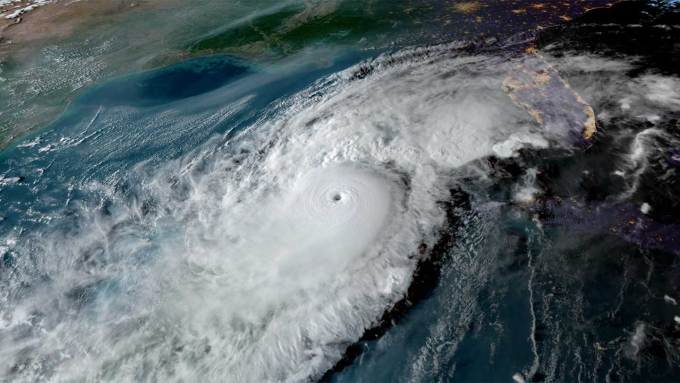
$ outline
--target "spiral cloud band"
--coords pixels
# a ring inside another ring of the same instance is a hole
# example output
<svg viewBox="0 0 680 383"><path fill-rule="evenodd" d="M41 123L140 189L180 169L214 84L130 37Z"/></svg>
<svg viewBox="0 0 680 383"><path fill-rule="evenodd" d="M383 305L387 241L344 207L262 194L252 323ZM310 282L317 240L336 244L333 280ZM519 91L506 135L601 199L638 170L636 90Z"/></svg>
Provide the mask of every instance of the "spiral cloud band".
<svg viewBox="0 0 680 383"><path fill-rule="evenodd" d="M85 183L79 187L106 197L106 208L81 205L71 230L42 233L14 246L14 251L32 256L17 257L16 276L4 277L0 329L21 341L11 344L20 351L0 355L0 372L18 383L50 378L55 381L144 381L297 382L317 378L339 361L348 345L352 344L406 293L420 256L418 248L431 248L446 218L438 202L448 200L454 170L491 154L510 156L521 147L547 145L560 139L550 136L502 91L504 78L522 59L461 55L450 45L380 58L326 78L281 104L278 111L224 141L216 140L159 169L140 164L129 178L134 187L125 194L105 183ZM129 117L130 109L112 107L96 115L99 125ZM48 274L43 283L26 290L22 281ZM231 108L240 109L250 101L247 97ZM8 341L0 339L0 351L9 349ZM191 100L173 107L190 109Z"/></svg>

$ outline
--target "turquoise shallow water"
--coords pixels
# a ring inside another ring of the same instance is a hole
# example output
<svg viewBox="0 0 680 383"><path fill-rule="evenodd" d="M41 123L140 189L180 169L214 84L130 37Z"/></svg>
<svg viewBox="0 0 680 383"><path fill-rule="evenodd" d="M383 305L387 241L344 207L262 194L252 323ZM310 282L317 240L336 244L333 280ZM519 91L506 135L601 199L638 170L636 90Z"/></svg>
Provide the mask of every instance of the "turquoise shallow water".
<svg viewBox="0 0 680 383"><path fill-rule="evenodd" d="M677 75L664 69L664 55L639 49L653 70L601 49L600 42L573 41L585 35L578 25L541 44L543 57L595 108L601 133L591 143L573 142L544 130L501 89L509 71L536 66L536 56L524 56L522 42L460 44L397 50L376 59L380 52L344 48L307 50L271 65L221 55L191 60L166 68L121 77L87 90L50 126L0 152L0 371L12 381L297 381L374 382L491 381L672 381L678 373L678 257L675 191L678 110ZM546 96L544 109L573 124L570 114L549 108L565 103ZM603 35L619 41L621 36L604 27ZM593 43L596 52L579 47Z"/></svg>
<svg viewBox="0 0 680 383"><path fill-rule="evenodd" d="M41 221L25 214L28 207L36 214L54 214L62 210L64 201L72 201L74 196L89 198L79 194L88 182L96 181L114 184L125 182L126 172L141 162L158 164L187 154L219 135L218 140L229 140L229 132L237 132L265 115L278 102L303 89L320 77L338 71L360 60L360 54L324 51L324 55L333 55L338 59L334 62L316 63L312 55L264 69L227 56L218 56L192 60L166 68L123 77L94 88L76 100L62 116L46 130L28 137L2 152L2 175L7 181L3 188L3 231L12 230L30 222ZM229 109L245 97L250 97L247 108ZM169 113L171 118L158 118ZM35 200L47 203L34 205Z"/></svg>
<svg viewBox="0 0 680 383"><path fill-rule="evenodd" d="M205 151L218 151L244 128L259 120L276 118L276 105L323 76L337 72L359 61L362 54L336 51L330 53L335 59L320 65L314 61L315 54L268 68L261 68L227 56L219 56L193 60L160 70L123 77L92 89L79 98L50 128L25 139L2 153L2 175L6 182L2 187L2 236L11 243L29 241L33 232L42 232L46 235L69 238L85 235L93 211L96 220L116 217L122 206L141 205L141 215L160 208L144 198L140 184L164 163ZM501 213L497 208L482 208L479 212L468 217L470 225L458 246L447 257L439 285L431 297L408 313L406 319L377 342L369 342L357 365L331 378L336 381L391 381L411 378L421 382L446 376L469 380L503 380L531 362L532 356L528 342L526 291L520 289L503 297L505 302L494 315L508 315L513 320L509 334L500 342L491 375L486 368L489 358L486 341L464 341L469 326L473 326L477 309L488 302L477 302L477 290L488 284L496 262L491 255L499 252L498 228L484 223ZM42 276L7 272L29 258L38 263L40 257L60 257L60 250L39 254L47 249L31 247L30 243L21 250L5 249L3 257L5 283L13 284L8 278L23 279L30 287L14 290L10 299L18 303L44 283L48 286L60 277L44 270ZM134 267L142 268L159 255L159 243L174 244L181 236L181 222L170 221L151 227L137 226L132 229L148 231L127 234L151 243L124 254ZM123 280L102 279L71 288L65 294L66 298L78 302L80 315L96 315L97 306L116 296L123 298L131 292ZM521 284L526 275L521 274L504 277L503 283ZM499 334L482 332L479 336L493 343ZM459 346L464 352L460 363L455 351ZM496 306L498 297L489 297L493 301ZM127 308L119 307L122 316ZM432 341L442 344L433 348Z"/></svg>

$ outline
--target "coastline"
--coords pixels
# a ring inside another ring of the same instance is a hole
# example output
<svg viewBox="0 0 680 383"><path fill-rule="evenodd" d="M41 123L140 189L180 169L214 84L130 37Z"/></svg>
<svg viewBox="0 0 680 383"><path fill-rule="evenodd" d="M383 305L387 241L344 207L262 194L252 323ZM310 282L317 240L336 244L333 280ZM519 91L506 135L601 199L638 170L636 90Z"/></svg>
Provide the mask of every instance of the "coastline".
<svg viewBox="0 0 680 383"><path fill-rule="evenodd" d="M180 34L185 41L173 42L156 31L149 30L153 35L143 41L137 40L144 37L140 20L132 26L140 29L126 42L135 44L136 53L129 47L115 50L95 47L74 60L72 52L81 41L98 39L101 30L107 28L108 35L113 35L120 22L127 22L134 17L141 19L151 15L148 11L165 10L180 14L191 8L174 0L9 0L0 10L4 16L0 17L0 150L26 134L43 128L56 118L83 88L116 75L168 65L190 57L198 57L218 53L230 53L247 56L253 46L261 47L259 56L268 57L268 44L272 42L280 43L285 36L268 35L265 41L257 41L242 46L236 45L202 51L193 51L191 46L184 43L202 35L192 30L193 37L184 31ZM466 6L451 9L452 14L463 15L476 26L487 22L495 28L514 19L528 28L543 28L551 23L567 22L574 15L597 9L589 7L592 2L584 2L563 7L549 2L530 4L518 1L508 5L506 11L513 19L491 20L488 16L497 10L489 3L478 1L461 3ZM55 62L37 62L46 60L36 54L49 48L73 61L63 65ZM484 27L472 27L471 31L461 31L462 35L478 34L482 36L493 35L484 31ZM323 36L304 36L303 47L324 40ZM69 43L71 51L63 52L58 50ZM526 23L527 18L537 17L532 26ZM289 33L290 23L284 23L283 32ZM27 88L37 88L33 93L21 92ZM230 16L224 14L223 20L231 20ZM182 27L186 28L192 21L186 21ZM47 69L53 63L58 67ZM298 15L294 15L291 20L297 20ZM618 3L613 0L608 6ZM255 10L259 5L251 5ZM125 48L129 52L121 53ZM163 46L156 45L162 41Z"/></svg>
<svg viewBox="0 0 680 383"><path fill-rule="evenodd" d="M6 8L0 7L0 14L6 14L0 18L0 60L9 53L30 49L30 44L46 40L53 41L71 37L79 27L128 11L147 8L154 3L158 3L164 1L142 0L144 1L127 0L39 0L38 4L31 1L21 0L21 2L10 4L22 4Z"/></svg>
<svg viewBox="0 0 680 383"><path fill-rule="evenodd" d="M31 1L22 0L7 3L0 10L5 15L0 18L0 150L24 135L46 127L60 115L81 89L107 77L103 70L105 51L92 49L81 43L96 37L98 29L134 12L151 10L165 4L170 4L175 0L50 0L37 6ZM43 52L56 51L51 57ZM76 50L82 47L84 51L78 55ZM20 11L15 17L7 18Z"/></svg>

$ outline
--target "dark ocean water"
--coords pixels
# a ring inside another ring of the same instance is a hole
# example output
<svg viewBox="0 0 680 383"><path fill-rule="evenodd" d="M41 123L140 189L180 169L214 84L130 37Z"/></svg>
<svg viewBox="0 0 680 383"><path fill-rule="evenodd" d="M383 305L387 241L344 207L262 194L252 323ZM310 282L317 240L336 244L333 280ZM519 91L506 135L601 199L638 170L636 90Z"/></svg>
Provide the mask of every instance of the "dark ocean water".
<svg viewBox="0 0 680 383"><path fill-rule="evenodd" d="M59 213L65 201L91 196L71 194L80 192L75 187L93 180L119 182L125 178L123 173L142 162L161 163L186 154L218 135L224 140L266 115L268 109L322 77L345 68L361 59L361 54L350 52L333 52L336 61L322 65L315 62L313 57L302 57L265 70L226 55L196 59L158 70L123 77L93 88L77 99L57 121L43 132L38 132L0 153L1 168L0 173L7 181L2 190L3 198L2 215L5 230L39 221L26 215L27 209L39 214ZM229 107L245 97L251 97L247 108L231 111ZM171 114L169 119L158 118L166 113ZM46 201L36 205L34 201Z"/></svg>
<svg viewBox="0 0 680 383"><path fill-rule="evenodd" d="M680 205L676 196L680 189L678 72L678 12L649 16L649 9L626 5L541 34L536 45L561 74L596 109L599 133L592 141L523 149L513 158L484 156L444 172L452 198L437 201L449 215L432 253L436 260L416 272L417 299L382 308L385 320L368 325L361 340L340 337L344 356L333 355L329 373L278 377L272 380L324 379L335 382L532 381L678 381L680 374L680 267ZM104 320L82 330L77 326L104 311L129 315L125 294L137 297L138 282L108 276L107 272L131 263L130 273L155 278L148 259L161 259L162 246L190 247L180 233L185 222L200 226L201 218L173 213L208 189L219 187L197 181L204 174L236 182L258 171L258 158L275 149L277 140L263 140L261 146L239 148L242 133L254 129L276 137L285 126L267 125L285 113L305 114L304 101L325 100L328 84L341 81L331 76L380 53L339 49L307 51L275 65L257 65L225 55L194 59L170 67L115 79L87 91L52 125L0 152L0 286L5 292L2 298L0 355L12 360L0 366L10 381L41 381L60 372L59 367L77 347L67 342L42 353L49 341L36 335L41 329L58 339L114 326ZM188 340L165 335L176 354L203 349L207 351L178 357L197 370L184 378L220 378L204 371L202 361L216 346L197 328ZM637 115L621 112L624 96L616 86L632 82L650 90ZM117 380L115 363L101 363L102 375L74 375L76 380ZM492 56L504 48L472 45L455 55ZM162 355L141 364L150 370L167 368L176 359ZM622 66L625 70L584 69L588 54L608 59L591 65ZM253 172L235 171L216 159L226 159L235 167L252 160ZM102 238L82 246L77 238L87 236L101 228ZM68 248L79 254L65 266L51 266L55 259L72 255ZM370 75L366 65L353 69L353 82ZM160 380L164 376L140 371L133 380ZM381 69L407 61L401 55L373 67ZM159 178L167 181L157 196L147 191ZM433 53L415 52L408 55L416 65ZM321 113L308 121L309 130L329 117ZM100 339L84 346L93 354L105 342ZM35 298L42 288L55 292L43 301ZM161 340L139 336L140 347ZM533 190L536 197L521 199L522 190ZM79 270L73 279L62 278L66 270ZM239 329L248 327L235 319L228 324ZM157 355L137 348L130 354ZM480 71L472 81L488 81ZM104 269L106 277L88 278ZM218 301L228 312L230 301ZM173 204L163 205L164 192ZM123 347L111 336L112 347ZM205 233L205 243L216 240Z"/></svg>
<svg viewBox="0 0 680 383"><path fill-rule="evenodd" d="M493 161L493 183L471 189L473 208L448 261L444 262L437 287L383 338L361 342L358 361L333 378L336 382L409 381L508 381L511 376L532 381L643 381L676 382L680 377L678 366L680 334L676 296L680 288L680 227L678 223L678 163L674 158L680 136L677 110L653 121L622 117L598 119L598 136L582 150L526 152L513 161ZM639 65L628 69L631 77L643 72L677 74L677 30L678 12L659 13L640 2L622 4L611 10L596 10L566 27L553 28L539 37L540 45L559 57L597 53L607 57L634 56ZM650 127L664 133L649 143L648 161L638 182L627 178L619 170ZM533 206L512 204L512 194L528 169L534 169L543 194ZM562 73L577 89L598 77L584 76L583 69ZM597 113L605 114L606 105L616 104L617 94L604 97ZM649 214L645 207L659 206ZM636 190L627 192L633 183Z"/></svg>

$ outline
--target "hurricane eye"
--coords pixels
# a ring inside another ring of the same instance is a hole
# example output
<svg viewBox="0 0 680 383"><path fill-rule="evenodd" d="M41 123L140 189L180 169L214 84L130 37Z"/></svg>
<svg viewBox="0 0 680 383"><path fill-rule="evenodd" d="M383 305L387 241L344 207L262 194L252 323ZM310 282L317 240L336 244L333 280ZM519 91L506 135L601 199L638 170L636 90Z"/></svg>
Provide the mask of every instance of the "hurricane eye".
<svg viewBox="0 0 680 383"><path fill-rule="evenodd" d="M335 194L334 194L332 198L334 202L337 202L341 200L342 198L341 194L337 193Z"/></svg>

